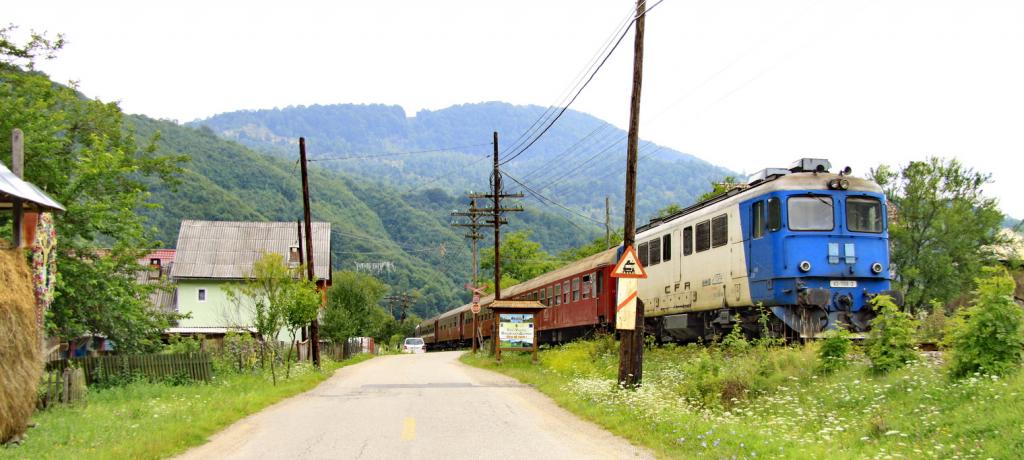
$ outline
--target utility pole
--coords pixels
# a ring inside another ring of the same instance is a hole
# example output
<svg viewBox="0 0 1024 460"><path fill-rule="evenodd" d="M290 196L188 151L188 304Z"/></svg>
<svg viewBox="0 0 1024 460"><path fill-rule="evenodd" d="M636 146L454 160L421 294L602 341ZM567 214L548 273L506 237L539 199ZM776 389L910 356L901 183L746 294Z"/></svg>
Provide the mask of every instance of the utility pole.
<svg viewBox="0 0 1024 460"><path fill-rule="evenodd" d="M407 316L407 310L410 308L413 296L407 293L402 293L396 295L386 296L383 298L389 302L389 311L392 317L394 317L394 308L396 305L401 308L400 323L403 323Z"/></svg>
<svg viewBox="0 0 1024 460"><path fill-rule="evenodd" d="M305 257L303 247L304 246L303 241L302 223L301 219L296 221L297 229L298 252L299 254L299 264L300 266L304 265ZM301 339L304 343L307 339L307 327L303 326L301 329Z"/></svg>
<svg viewBox="0 0 1024 460"><path fill-rule="evenodd" d="M624 229L623 240L624 247L631 247L635 242L635 211L639 118L641 94L645 8L645 0L637 0L635 27L634 64L629 127L628 131ZM639 387L642 382L643 340L644 338L644 303L638 298L636 302L636 313L635 330L620 330L620 362L618 376L619 385L629 388Z"/></svg>
<svg viewBox="0 0 1024 460"><path fill-rule="evenodd" d="M502 212L520 212L524 210L520 207L510 208L502 208L500 202L501 198L521 198L525 196L521 193L504 194L502 190L501 177L499 166L498 132L494 131L493 136L493 168L491 180L492 190L491 194L469 194L470 198L490 198L493 204L492 208L484 210L492 213L492 219L485 222L494 225L494 251L495 255L494 268L494 282L495 286L494 301L501 300L500 291L501 268L500 259L500 226L509 223L500 217ZM497 334L496 328L492 335L492 344L496 349L497 339ZM497 318L493 323L497 327Z"/></svg>
<svg viewBox="0 0 1024 460"><path fill-rule="evenodd" d="M610 231L610 201L608 196L606 194L605 205L606 210L605 217L606 243L606 249L611 248Z"/></svg>
<svg viewBox="0 0 1024 460"><path fill-rule="evenodd" d="M304 137L300 137L299 141L302 185L304 208L306 262L308 278L316 284L317 282L315 276L312 237L312 227L307 167L307 161L305 143ZM321 363L320 359L318 329L318 319L314 318L310 325L311 356L315 367L320 368Z"/></svg>
<svg viewBox="0 0 1024 460"><path fill-rule="evenodd" d="M24 179L24 156L23 131L15 127L12 131L11 143L12 141L12 171L17 178ZM23 243L22 229L24 212L21 199L13 198L12 242L15 248L21 248L27 245ZM31 245L32 241L26 244Z"/></svg>
<svg viewBox="0 0 1024 460"><path fill-rule="evenodd" d="M488 211L476 207L476 198L470 198L470 209L466 212L462 212L454 211L450 214L454 217L462 216L470 218L470 223L451 223L455 227L465 227L470 228L470 233L464 235L472 241L472 285L475 289L478 284L478 272L479 268L478 257L478 241L484 238L478 231L482 225L479 221L479 217ZM479 330L477 320L477 313L473 312L473 318L471 347L473 353L477 353L478 345Z"/></svg>

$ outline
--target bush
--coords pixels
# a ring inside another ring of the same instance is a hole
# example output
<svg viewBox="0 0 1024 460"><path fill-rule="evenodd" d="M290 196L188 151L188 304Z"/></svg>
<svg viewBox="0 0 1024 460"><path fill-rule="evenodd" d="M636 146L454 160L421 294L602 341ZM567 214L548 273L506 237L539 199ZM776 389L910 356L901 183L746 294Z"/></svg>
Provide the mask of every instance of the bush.
<svg viewBox="0 0 1024 460"><path fill-rule="evenodd" d="M871 362L870 369L877 374L883 374L903 367L909 362L918 360L918 355L914 347L914 335L916 331L916 322L896 305L891 296L881 295L872 299L871 303L878 313L877 317L871 322L871 329L866 344L866 353Z"/></svg>
<svg viewBox="0 0 1024 460"><path fill-rule="evenodd" d="M216 364L223 364L223 368L217 370L235 370L238 372L242 372L254 369L258 359L257 351L259 346L256 341L249 333L230 331L225 334L223 345L223 352L221 356L221 362Z"/></svg>
<svg viewBox="0 0 1024 460"><path fill-rule="evenodd" d="M1002 268L985 268L985 277L976 280L978 287L974 304L959 311L947 332L952 356L949 375L958 378L978 372L987 374L1004 375L1020 366L1024 344L1024 314L1019 306L1013 301L1014 282Z"/></svg>
<svg viewBox="0 0 1024 460"><path fill-rule="evenodd" d="M173 354L196 353L200 352L202 347L201 347L204 336L194 337L196 336L186 337L182 337L177 334L172 334L168 339L168 344L159 352L162 354Z"/></svg>
<svg viewBox="0 0 1024 460"><path fill-rule="evenodd" d="M818 355L819 361L817 369L819 373L826 374L830 374L845 367L847 364L846 358L852 347L851 335L847 329L840 324L838 328L827 331L818 351Z"/></svg>
<svg viewBox="0 0 1024 460"><path fill-rule="evenodd" d="M926 343L940 344L944 341L948 318L945 313L945 308L940 301L932 301L932 311L926 314L921 318L918 333L918 338L921 342Z"/></svg>
<svg viewBox="0 0 1024 460"><path fill-rule="evenodd" d="M737 354L745 352L750 349L750 344L747 340L742 328L742 321L740 315L736 314L733 319L734 320L732 329L729 334L724 337L721 343L723 349L731 353Z"/></svg>

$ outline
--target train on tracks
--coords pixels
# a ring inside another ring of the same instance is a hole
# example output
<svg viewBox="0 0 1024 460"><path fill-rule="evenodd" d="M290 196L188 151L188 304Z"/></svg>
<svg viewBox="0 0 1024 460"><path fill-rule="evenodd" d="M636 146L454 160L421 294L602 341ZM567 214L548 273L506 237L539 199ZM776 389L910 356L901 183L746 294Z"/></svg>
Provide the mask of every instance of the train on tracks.
<svg viewBox="0 0 1024 460"><path fill-rule="evenodd" d="M840 324L854 332L865 332L875 314L869 301L877 295L889 295L901 301L900 293L892 290L889 257L887 201L878 183L851 176L849 168L834 174L827 159L801 159L788 169L774 168L763 170L730 191L639 227L635 238L638 257L649 277L639 282L639 295L645 306L645 331L660 341L710 340L739 326L751 337L767 333L777 337L812 338ZM601 330L611 332L615 329L616 281L609 276L623 249L613 248L574 262L530 280L502 289L502 299L539 301L548 307L534 318L539 343L560 343ZM469 346L473 334L471 305L465 304L422 322L416 330L431 349ZM478 336L487 339L493 334L495 317L489 308L494 296L482 297Z"/></svg>

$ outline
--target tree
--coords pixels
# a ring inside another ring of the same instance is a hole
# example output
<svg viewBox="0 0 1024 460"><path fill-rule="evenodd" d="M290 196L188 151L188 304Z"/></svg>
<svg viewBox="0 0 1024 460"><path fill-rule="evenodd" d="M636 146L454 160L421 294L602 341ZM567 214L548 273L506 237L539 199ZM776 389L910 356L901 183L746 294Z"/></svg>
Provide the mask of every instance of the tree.
<svg viewBox="0 0 1024 460"><path fill-rule="evenodd" d="M612 247L620 245L622 241L622 234L620 229L612 232L610 238L606 238L603 236L596 238L591 242L585 245L575 248L568 249L558 254L558 259L566 261L576 261L604 251L609 249L609 241Z"/></svg>
<svg viewBox="0 0 1024 460"><path fill-rule="evenodd" d="M998 230L1003 217L997 208L996 200L984 197L981 189L990 177L965 167L956 160L930 159L912 162L898 171L884 164L871 172L871 176L883 189L894 210L890 214L889 235L892 248L891 257L898 270L897 284L906 292L906 303L912 310L929 308L933 299L944 304L973 289L973 278L983 267L991 262L992 254L987 248L999 242Z"/></svg>
<svg viewBox="0 0 1024 460"><path fill-rule="evenodd" d="M254 264L248 278L236 286L227 286L225 290L229 298L241 312L246 312L259 336L261 355L264 359L269 355L273 383L276 385L276 371L277 343L281 330L288 322L289 309L306 309L311 300L307 292L301 292L306 285L298 280L298 272L288 268L282 255L277 253L264 253ZM300 316L305 312L300 312L295 315Z"/></svg>
<svg viewBox="0 0 1024 460"><path fill-rule="evenodd" d="M122 113L117 104L85 99L74 88L53 83L45 74L32 71L34 59L51 59L64 43L61 36L52 41L34 32L28 44L18 45L9 40L12 27L0 28L0 134L0 160L9 161L11 130L19 127L25 134L25 176L64 205L68 211L56 215L58 274L54 301L47 316L48 333L69 341L88 334L99 334L111 339L120 352L151 351L159 347L159 333L167 327L170 317L155 310L148 303L149 294L156 286L137 284L135 279L140 267L137 260L157 245L137 211L147 205L149 186L158 183L175 185L183 157L156 155L154 137L141 149L124 122Z"/></svg>
<svg viewBox="0 0 1024 460"><path fill-rule="evenodd" d="M345 343L349 337L365 336L371 334L374 326L375 309L379 309L378 305L389 288L378 279L368 274L350 271L334 272L332 285L327 294L327 304L322 316L320 327L320 334L339 343Z"/></svg>
<svg viewBox="0 0 1024 460"><path fill-rule="evenodd" d="M502 266L502 286L509 286L533 278L558 267L559 263L546 252L542 250L540 244L529 239L532 233L529 229L507 233L502 240L500 249ZM485 272L490 272L493 276L495 265L494 248L485 248L481 251L480 262L480 268ZM485 282L489 291L493 293L493 282Z"/></svg>
<svg viewBox="0 0 1024 460"><path fill-rule="evenodd" d="M671 203L665 207L658 210L656 217L661 218L667 217L677 213L685 209L677 203Z"/></svg>
<svg viewBox="0 0 1024 460"><path fill-rule="evenodd" d="M697 203L702 202L726 193L734 188L738 183L737 179L733 176L725 176L722 182L713 182L711 191L705 193L698 198Z"/></svg>
<svg viewBox="0 0 1024 460"><path fill-rule="evenodd" d="M297 331L317 319L322 301L322 297L313 281L302 279L301 275L295 282L287 283L282 296L282 300L285 305L284 323L288 330L291 339L286 361L286 378L290 378L291 352L295 347ZM305 267L299 267L291 273L299 274L304 272Z"/></svg>

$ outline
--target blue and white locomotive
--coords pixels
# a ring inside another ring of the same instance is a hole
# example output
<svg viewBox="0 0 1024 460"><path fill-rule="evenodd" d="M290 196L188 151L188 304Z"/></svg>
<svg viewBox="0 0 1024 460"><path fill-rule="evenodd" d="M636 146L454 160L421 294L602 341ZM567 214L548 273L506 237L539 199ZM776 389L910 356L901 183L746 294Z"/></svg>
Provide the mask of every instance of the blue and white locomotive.
<svg viewBox="0 0 1024 460"><path fill-rule="evenodd" d="M801 159L788 169L767 169L751 177L749 181L725 194L639 227L636 239L638 256L650 276L639 284L639 297L644 301L647 329L660 339L693 340L729 332L738 317L743 328L756 336L766 325L759 321L765 311L771 334L810 338L841 323L853 331L865 331L874 315L869 301L880 293L900 297L891 290L885 195L874 181L849 176L849 167L837 174L830 173L830 162L819 159Z"/></svg>

